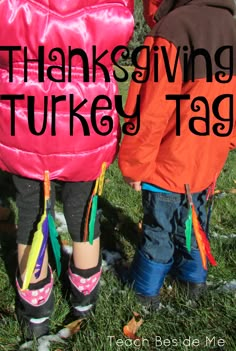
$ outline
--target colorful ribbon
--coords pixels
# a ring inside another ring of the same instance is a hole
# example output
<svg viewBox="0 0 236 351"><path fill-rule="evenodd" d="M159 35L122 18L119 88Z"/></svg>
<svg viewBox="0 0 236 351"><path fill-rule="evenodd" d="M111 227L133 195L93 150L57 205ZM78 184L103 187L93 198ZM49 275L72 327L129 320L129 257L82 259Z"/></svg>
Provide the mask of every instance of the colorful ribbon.
<svg viewBox="0 0 236 351"><path fill-rule="evenodd" d="M196 239L200 253L203 267L206 271L207 269L207 258L213 266L217 265L217 264L211 252L210 244L208 240L207 236L202 227L198 219L197 213L195 209L190 191L189 185L187 184L186 183L185 188L188 201L189 210L188 217L185 224L186 229L185 230L186 242L186 246L189 252L191 251L191 245L192 225L193 227Z"/></svg>
<svg viewBox="0 0 236 351"><path fill-rule="evenodd" d="M101 196L103 189L105 177L106 168L106 164L105 161L102 165L101 169L101 173L98 179L96 180L94 188L88 204L86 216L85 221L84 235L83 240L84 242L88 240L90 244L93 244L94 236L94 231L95 227L96 217L98 202L98 196Z"/></svg>
<svg viewBox="0 0 236 351"><path fill-rule="evenodd" d="M34 273L35 279L39 277L41 272L48 241L48 236L50 239L56 263L57 271L58 275L60 275L61 269L61 254L60 245L58 239L58 235L55 224L54 220L51 214L50 195L50 182L49 171L45 171L44 176L44 210L39 222L37 226L37 230L34 234L33 240L29 254L27 262L25 275L23 283L22 290L27 289Z"/></svg>

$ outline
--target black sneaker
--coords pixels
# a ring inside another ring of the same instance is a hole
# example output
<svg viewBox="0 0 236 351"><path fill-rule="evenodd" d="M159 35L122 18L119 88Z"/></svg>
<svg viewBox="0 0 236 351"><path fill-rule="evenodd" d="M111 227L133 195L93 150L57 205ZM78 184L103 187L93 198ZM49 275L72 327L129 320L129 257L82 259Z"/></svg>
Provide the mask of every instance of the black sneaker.
<svg viewBox="0 0 236 351"><path fill-rule="evenodd" d="M194 283L189 282L185 283L187 290L187 294L190 299L195 300L196 300L202 296L207 291L207 287L206 283Z"/></svg>
<svg viewBox="0 0 236 351"><path fill-rule="evenodd" d="M207 287L206 283L196 283L184 281L177 280L176 282L178 287L183 290L186 295L188 299L195 301L199 299L202 295L206 293L207 289Z"/></svg>
<svg viewBox="0 0 236 351"><path fill-rule="evenodd" d="M159 310L160 308L160 299L159 295L155 296L147 296L141 295L136 293L136 295L137 299L142 306L143 307L143 311L149 313L155 312Z"/></svg>

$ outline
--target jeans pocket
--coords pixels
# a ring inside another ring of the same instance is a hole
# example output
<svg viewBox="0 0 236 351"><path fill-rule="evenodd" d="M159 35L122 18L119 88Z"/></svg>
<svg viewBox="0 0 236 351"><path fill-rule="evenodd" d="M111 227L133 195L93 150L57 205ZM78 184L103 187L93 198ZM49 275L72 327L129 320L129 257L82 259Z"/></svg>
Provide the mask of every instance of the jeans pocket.
<svg viewBox="0 0 236 351"><path fill-rule="evenodd" d="M165 202L168 203L173 203L180 204L181 198L181 194L171 193L172 194L166 193L155 193L155 198L159 201Z"/></svg>

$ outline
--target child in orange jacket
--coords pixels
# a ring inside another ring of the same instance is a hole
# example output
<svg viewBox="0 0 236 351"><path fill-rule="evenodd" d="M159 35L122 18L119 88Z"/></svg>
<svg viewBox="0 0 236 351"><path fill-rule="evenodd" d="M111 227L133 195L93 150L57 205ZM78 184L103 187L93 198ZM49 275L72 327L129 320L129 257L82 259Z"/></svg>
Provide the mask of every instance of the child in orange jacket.
<svg viewBox="0 0 236 351"><path fill-rule="evenodd" d="M131 82L125 112L132 114L138 94L140 95L140 131L135 135L125 135L121 145L119 157L119 166L126 182L137 191L142 191L142 198L144 215L143 222L142 240L136 252L130 272L130 279L136 292L141 299L155 307L159 304L159 293L167 274L171 272L176 278L191 287L194 293L205 288L207 273L206 255L215 264L209 249L207 239L203 247L197 236L201 226L204 230L207 226L206 203L208 189L214 184L227 158L229 150L235 145L235 106L233 102L236 98L236 72L232 62L232 51L236 46L236 26L234 18L235 6L234 1L214 0L166 0L160 1L144 1L144 15L152 29L143 43L149 48L149 57L144 49L139 58L139 71L144 67L140 82ZM193 212L194 231L191 225L191 208ZM191 233L190 238L186 238L187 228ZM185 195L188 188L188 197Z"/></svg>

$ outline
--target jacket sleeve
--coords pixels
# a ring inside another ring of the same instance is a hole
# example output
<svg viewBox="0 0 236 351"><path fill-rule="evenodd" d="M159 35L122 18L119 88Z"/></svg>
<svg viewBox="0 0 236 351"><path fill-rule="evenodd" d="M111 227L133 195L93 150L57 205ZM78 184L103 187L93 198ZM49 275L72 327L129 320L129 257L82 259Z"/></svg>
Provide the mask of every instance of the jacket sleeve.
<svg viewBox="0 0 236 351"><path fill-rule="evenodd" d="M154 20L154 16L157 10L159 5L158 4L157 5L158 1L152 0L143 0L143 12L144 18L149 27L151 28L155 25L156 21Z"/></svg>
<svg viewBox="0 0 236 351"><path fill-rule="evenodd" d="M123 176L128 177L135 181L143 181L151 176L156 167L156 160L161 142L170 117L175 111L176 105L174 101L165 99L167 94L180 94L182 85L182 72L179 60L177 62L176 74L174 82L169 82L167 78L166 70L163 58L159 52L158 69L158 82L154 82L154 71L157 67L154 68L154 50L150 47L151 52L150 59L150 74L147 83L142 83L139 92L141 101L140 106L140 129L136 135L125 135L121 144L118 161ZM152 46L165 47L167 53L170 66L172 71L177 59L177 52L176 48L173 44L162 38L157 38L152 42ZM130 113L132 110L132 104L129 100L135 100L135 97L128 93L127 104ZM132 81L129 90L135 92L133 85L139 84ZM135 124L138 122L136 118ZM149 44L151 44L149 38Z"/></svg>

